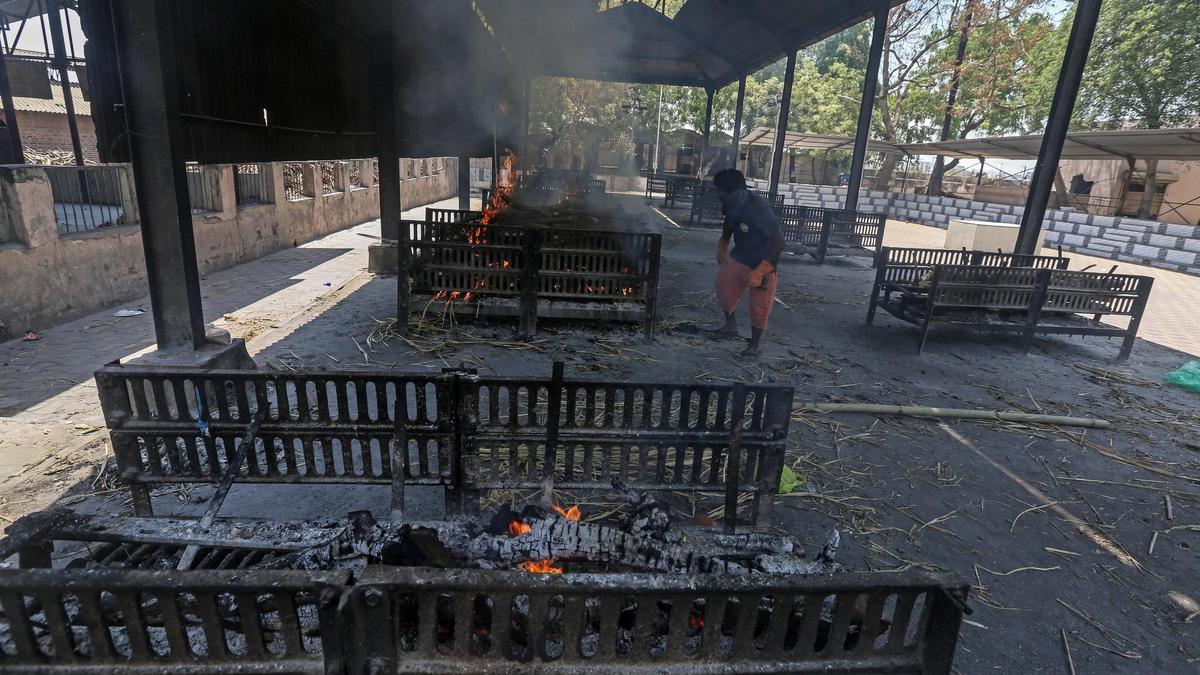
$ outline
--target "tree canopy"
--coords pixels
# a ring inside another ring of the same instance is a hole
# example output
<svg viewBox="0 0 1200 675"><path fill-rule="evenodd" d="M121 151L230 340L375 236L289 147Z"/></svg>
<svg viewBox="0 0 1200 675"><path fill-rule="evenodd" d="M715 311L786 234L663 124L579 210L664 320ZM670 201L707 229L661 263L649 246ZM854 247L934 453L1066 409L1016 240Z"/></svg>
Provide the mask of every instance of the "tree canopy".
<svg viewBox="0 0 1200 675"><path fill-rule="evenodd" d="M910 0L890 12L872 136L894 142L920 142L948 138L1040 132L1044 127L1073 16L1054 0ZM1200 108L1200 3L1195 0L1105 0L1073 125L1077 129L1184 124L1195 120ZM853 135L871 31L867 21L798 53L788 129L822 134ZM659 86L572 82L568 84L537 83L534 93L543 99L533 104L533 135L558 143L585 124L610 128L612 139L629 138L634 127L653 128L658 117ZM782 92L783 61L748 76L742 131L775 124L778 109L774 100ZM663 87L662 129L703 128L706 96L702 88ZM713 130L732 133L737 83L719 89L714 98ZM633 95L646 107L640 114L621 109ZM673 16L684 0L666 0L666 16Z"/></svg>

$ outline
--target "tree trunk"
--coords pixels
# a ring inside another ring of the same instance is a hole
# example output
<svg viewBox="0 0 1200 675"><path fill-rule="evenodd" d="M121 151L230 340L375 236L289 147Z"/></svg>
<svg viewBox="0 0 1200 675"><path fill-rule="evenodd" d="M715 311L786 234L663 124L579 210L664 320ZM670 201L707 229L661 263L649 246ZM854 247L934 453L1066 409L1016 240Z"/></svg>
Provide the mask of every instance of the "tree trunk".
<svg viewBox="0 0 1200 675"><path fill-rule="evenodd" d="M939 141L946 141L950 139L954 108L961 84L961 70L963 65L968 44L973 13L976 0L968 0L962 19L954 67L950 83L950 87L939 137ZM943 156L939 154L936 158L926 192L929 196L942 196L944 191L943 186L945 172L947 168Z"/></svg>
<svg viewBox="0 0 1200 675"><path fill-rule="evenodd" d="M1155 194L1156 180L1157 159L1148 159L1146 163L1146 169L1142 199L1137 214L1138 217L1144 219L1149 218L1152 207Z"/></svg>
<svg viewBox="0 0 1200 675"><path fill-rule="evenodd" d="M876 189L884 191L888 190L897 162L897 158L895 154L891 153L885 153L883 163L876 177L874 185Z"/></svg>

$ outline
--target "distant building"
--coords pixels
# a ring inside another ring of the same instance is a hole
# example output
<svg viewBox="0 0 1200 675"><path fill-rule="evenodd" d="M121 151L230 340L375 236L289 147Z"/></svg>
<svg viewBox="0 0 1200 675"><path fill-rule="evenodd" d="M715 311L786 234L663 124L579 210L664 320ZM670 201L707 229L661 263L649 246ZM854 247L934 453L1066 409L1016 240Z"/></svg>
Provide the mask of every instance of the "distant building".
<svg viewBox="0 0 1200 675"><path fill-rule="evenodd" d="M19 50L13 55L4 57L12 94L17 123L27 163L73 163L74 159L65 102L58 72L50 68L49 59L44 53ZM97 163L99 159L95 129L92 117L86 70L82 61L73 61L70 67L70 89L85 163Z"/></svg>
<svg viewBox="0 0 1200 675"><path fill-rule="evenodd" d="M30 163L43 163L36 160L39 155L53 154L74 156L61 86L55 81L51 88L52 97L48 99L19 96L13 98L22 145L27 155L26 161ZM83 98L81 87L74 83L71 87L82 149L86 163L98 163L97 140L91 113L90 102Z"/></svg>

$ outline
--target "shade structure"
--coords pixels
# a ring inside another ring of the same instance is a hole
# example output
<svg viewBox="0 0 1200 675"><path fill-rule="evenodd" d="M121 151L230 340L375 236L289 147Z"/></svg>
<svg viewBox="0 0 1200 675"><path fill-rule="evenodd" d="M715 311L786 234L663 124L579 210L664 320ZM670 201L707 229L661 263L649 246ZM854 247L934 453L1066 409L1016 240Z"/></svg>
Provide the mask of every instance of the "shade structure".
<svg viewBox="0 0 1200 675"><path fill-rule="evenodd" d="M1081 132L1072 132L1067 134L1061 157L1065 159L1099 159L1116 160L1121 159L1200 160L1200 128L1175 128L1171 129L1133 129ZM977 138L949 141L898 145L902 151L912 155L937 155L972 158L1037 159L1042 138L1041 134L988 138Z"/></svg>
<svg viewBox="0 0 1200 675"><path fill-rule="evenodd" d="M787 131L784 136L784 148L796 150L852 150L855 138L851 137L816 134L794 131ZM768 127L757 127L745 134L740 141L741 145L774 147L775 139L775 130ZM866 148L871 152L905 153L901 146L888 142L870 139Z"/></svg>
<svg viewBox="0 0 1200 675"><path fill-rule="evenodd" d="M598 12L596 0L476 0L484 20L513 59L534 74L639 83L721 87L805 47L872 17L873 0L738 0L688 0L673 18L665 17L650 6L632 1Z"/></svg>

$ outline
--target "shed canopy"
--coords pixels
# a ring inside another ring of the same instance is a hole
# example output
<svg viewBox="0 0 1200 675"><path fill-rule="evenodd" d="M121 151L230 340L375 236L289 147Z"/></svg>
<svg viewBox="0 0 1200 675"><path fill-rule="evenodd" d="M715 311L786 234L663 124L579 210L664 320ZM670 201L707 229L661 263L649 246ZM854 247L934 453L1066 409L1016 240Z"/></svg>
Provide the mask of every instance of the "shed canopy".
<svg viewBox="0 0 1200 675"><path fill-rule="evenodd" d="M738 0L688 0L671 20L647 5L633 1L598 12L596 0L477 0L478 7L504 48L533 74L639 83L721 87L815 42L872 17L873 0ZM904 0L888 0L898 6Z"/></svg>
<svg viewBox="0 0 1200 675"><path fill-rule="evenodd" d="M784 137L784 148L801 150L852 150L855 139L853 137L813 134L795 131L786 131ZM748 145L773 147L775 140L775 130L768 127L757 127L741 138L740 145ZM886 141L869 139L867 149L874 152L900 153L904 151L901 147Z"/></svg>
<svg viewBox="0 0 1200 675"><path fill-rule="evenodd" d="M1177 128L1173 129L1132 129L1068 133L1061 155L1062 159L1123 159L1200 160L1200 128ZM1036 159L1042 142L1041 134L1003 137L970 139L899 145L900 150L912 155L937 155L972 158L984 157L1010 159Z"/></svg>

